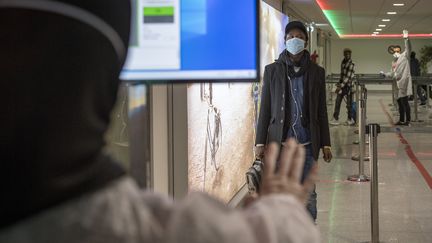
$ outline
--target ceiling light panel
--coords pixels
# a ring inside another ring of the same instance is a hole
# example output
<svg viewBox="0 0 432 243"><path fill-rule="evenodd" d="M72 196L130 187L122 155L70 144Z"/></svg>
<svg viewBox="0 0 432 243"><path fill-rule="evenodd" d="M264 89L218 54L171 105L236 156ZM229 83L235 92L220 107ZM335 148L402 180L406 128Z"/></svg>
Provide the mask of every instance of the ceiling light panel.
<svg viewBox="0 0 432 243"><path fill-rule="evenodd" d="M323 0L316 0L316 2L319 6L323 12L328 21L331 25L335 31L338 35L339 37L341 34L341 29L343 29L340 25L340 24L338 20L339 14L337 14L335 10L329 5L327 1Z"/></svg>
<svg viewBox="0 0 432 243"><path fill-rule="evenodd" d="M373 34L357 33L350 33L348 25L348 28L346 22L347 15L346 11L339 6L334 3L336 1L322 0L314 0L320 8L330 24L340 38L402 38L402 34L398 33L391 34L390 33L383 34L377 31L383 31L383 28L387 26L385 22L389 22L392 20L389 18L382 18L381 21L384 22L379 24ZM424 34L410 33L409 36L416 38L432 38L432 34ZM325 26L325 23L318 23L320 24L315 24L315 26ZM404 6L404 4L399 2L399 5L393 5L396 6ZM342 33L344 32L349 32L346 34Z"/></svg>
<svg viewBox="0 0 432 243"><path fill-rule="evenodd" d="M401 38L403 37L402 34L378 34L380 35L374 34L349 34L345 35L341 35L341 38L371 38L371 36L375 38ZM409 34L410 38L432 38L432 33L430 34Z"/></svg>

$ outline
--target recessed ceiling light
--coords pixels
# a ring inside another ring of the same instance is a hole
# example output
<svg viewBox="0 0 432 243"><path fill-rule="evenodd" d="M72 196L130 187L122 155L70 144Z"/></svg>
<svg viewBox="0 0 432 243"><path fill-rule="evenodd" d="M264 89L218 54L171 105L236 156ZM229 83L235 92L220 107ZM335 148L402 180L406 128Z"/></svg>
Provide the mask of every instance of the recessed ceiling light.
<svg viewBox="0 0 432 243"><path fill-rule="evenodd" d="M378 25L378 27L386 27L386 25Z"/></svg>
<svg viewBox="0 0 432 243"><path fill-rule="evenodd" d="M387 12L388 15L396 15L398 13L396 12Z"/></svg>
<svg viewBox="0 0 432 243"><path fill-rule="evenodd" d="M374 35L375 33L375 35L380 33L378 32L373 32Z"/></svg>
<svg viewBox="0 0 432 243"><path fill-rule="evenodd" d="M403 6L406 4L402 3L394 3L393 6Z"/></svg>
<svg viewBox="0 0 432 243"><path fill-rule="evenodd" d="M382 31L382 29L377 28L376 31Z"/></svg>
<svg viewBox="0 0 432 243"><path fill-rule="evenodd" d="M390 22L390 19L382 19L383 22Z"/></svg>

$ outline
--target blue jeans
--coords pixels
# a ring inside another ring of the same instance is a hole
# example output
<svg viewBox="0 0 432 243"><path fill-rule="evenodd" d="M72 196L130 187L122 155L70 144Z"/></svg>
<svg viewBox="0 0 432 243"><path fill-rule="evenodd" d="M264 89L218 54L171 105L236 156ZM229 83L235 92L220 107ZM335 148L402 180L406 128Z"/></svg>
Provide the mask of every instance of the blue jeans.
<svg viewBox="0 0 432 243"><path fill-rule="evenodd" d="M312 152L312 145L310 144L306 146L305 145L306 153L306 154L304 166L302 178L302 184L306 178L309 174L311 169L315 163ZM317 198L316 187L314 184L314 188L311 192L306 206L308 211L311 215L314 221L317 219Z"/></svg>

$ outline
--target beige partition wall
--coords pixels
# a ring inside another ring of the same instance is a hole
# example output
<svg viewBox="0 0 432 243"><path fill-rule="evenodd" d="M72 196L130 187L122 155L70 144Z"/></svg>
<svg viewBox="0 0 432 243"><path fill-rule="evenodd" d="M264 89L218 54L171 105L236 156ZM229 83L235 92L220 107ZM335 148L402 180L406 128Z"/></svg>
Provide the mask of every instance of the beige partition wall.
<svg viewBox="0 0 432 243"><path fill-rule="evenodd" d="M188 182L190 189L208 192L227 203L245 183L245 173L253 160L254 132L254 119L253 84L247 83L234 83L212 84L205 83L201 84L193 84L188 86Z"/></svg>
<svg viewBox="0 0 432 243"><path fill-rule="evenodd" d="M252 163L254 158L254 145L256 121L258 114L260 90L261 85L257 83L221 83L215 84L199 83L197 84L182 84L151 87L150 96L151 118L152 187L158 192L167 192L177 198L183 197L190 190L204 191L215 196L226 203L244 186L246 171ZM289 18L269 5L262 2L261 11L261 49L262 77L264 66L273 62L284 48L284 28Z"/></svg>
<svg viewBox="0 0 432 243"><path fill-rule="evenodd" d="M168 85L164 84L160 85L153 85L150 89L150 108L151 116L150 118L151 142L152 180L152 187L154 191L166 194L170 194L170 184L171 168L169 162L169 124L168 101Z"/></svg>
<svg viewBox="0 0 432 243"><path fill-rule="evenodd" d="M258 114L260 90L261 85L257 83L221 83L215 84L204 83L187 85L188 165L188 181L189 189L208 192L226 203L241 189L245 182L245 173L252 163L254 158L254 146L256 121ZM284 31L285 25L288 21L288 17L262 1L261 6L261 78L264 71L264 66L273 62L284 48Z"/></svg>

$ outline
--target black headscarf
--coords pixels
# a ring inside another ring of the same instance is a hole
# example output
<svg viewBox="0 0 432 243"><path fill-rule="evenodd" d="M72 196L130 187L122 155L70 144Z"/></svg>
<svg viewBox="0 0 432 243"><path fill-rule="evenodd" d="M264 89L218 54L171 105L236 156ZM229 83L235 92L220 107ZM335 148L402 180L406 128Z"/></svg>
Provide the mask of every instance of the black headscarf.
<svg viewBox="0 0 432 243"><path fill-rule="evenodd" d="M110 113L115 103L119 81L119 76L124 60L120 60L107 39L89 26L78 25L79 21L68 18L55 18L51 15L47 16L37 12L30 15L28 11L7 12L0 8L0 26L2 33L0 44L1 85L3 93L0 99L5 106L5 114L0 121L1 127L6 130L2 135L0 179L0 229L64 202L105 186L110 182L124 174L123 170L109 157L103 153L104 141L104 134L108 127L110 119ZM127 49L130 24L130 1L68 1L64 0L60 2L69 3L92 13L102 19L118 33Z"/></svg>

